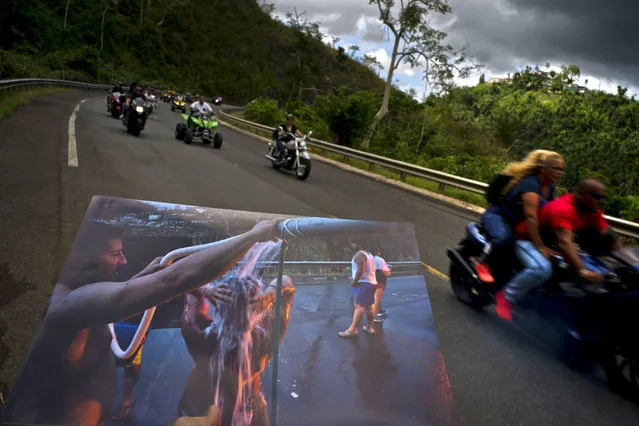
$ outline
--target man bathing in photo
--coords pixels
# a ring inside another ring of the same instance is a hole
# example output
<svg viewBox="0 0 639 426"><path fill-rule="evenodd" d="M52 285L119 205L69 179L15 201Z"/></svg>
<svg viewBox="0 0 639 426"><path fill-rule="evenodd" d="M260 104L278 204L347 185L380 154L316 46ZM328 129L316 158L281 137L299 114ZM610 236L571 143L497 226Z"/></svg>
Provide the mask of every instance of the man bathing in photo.
<svg viewBox="0 0 639 426"><path fill-rule="evenodd" d="M261 374L272 358L274 349L274 307L277 288L276 279L263 288L259 281L252 277L233 278L195 290L186 295L185 308L182 318L182 334L195 364L188 379L179 404L179 415L187 417L204 416L211 405L216 403L220 406L222 425L236 424L234 416L243 417L241 424L256 426L268 426L268 414L266 402L261 391ZM279 328L280 326L279 344L287 331L295 289L291 277L283 276Z"/></svg>
<svg viewBox="0 0 639 426"><path fill-rule="evenodd" d="M3 422L35 424L55 424L93 426L103 424L107 413L115 402L116 388L116 360L110 348L112 337L107 324L131 317L215 280L235 265L254 244L276 239L279 221L265 221L238 237L216 246L191 255L165 268L160 267L159 258L151 262L144 270L125 282L113 282L113 276L119 265L125 262L121 233L117 228L101 223L89 222L82 225L68 260L53 291L49 304L20 375L15 382L3 411Z"/></svg>

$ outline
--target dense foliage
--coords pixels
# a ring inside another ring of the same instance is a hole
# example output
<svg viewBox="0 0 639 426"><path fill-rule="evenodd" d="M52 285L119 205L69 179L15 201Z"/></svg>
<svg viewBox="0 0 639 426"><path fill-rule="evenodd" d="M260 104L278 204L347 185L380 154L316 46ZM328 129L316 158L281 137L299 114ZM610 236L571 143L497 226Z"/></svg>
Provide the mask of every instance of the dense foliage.
<svg viewBox="0 0 639 426"><path fill-rule="evenodd" d="M569 66L565 75L555 77L545 85L529 69L514 76L512 84L494 84L482 83L474 87L456 88L439 97L431 96L423 104L395 94L391 97L390 115L381 125L372 141L370 150L379 154L477 180L488 181L510 161L521 158L531 150L539 148L555 150L566 156L568 170L562 182L563 189L570 188L582 177L598 177L610 187L606 213L639 222L639 103L625 96L625 89L620 87L617 95L591 90L581 94L562 89L561 78L573 81ZM281 120L288 110L298 114L304 131L315 129L318 138L346 145L356 146L381 99L381 94L360 92L349 93L342 89L316 99L311 106L286 105L286 109L278 110L275 101L259 100L246 109L247 118L272 125ZM268 107L269 118L261 116Z"/></svg>
<svg viewBox="0 0 639 426"><path fill-rule="evenodd" d="M61 0L36 0L22 1L2 0L0 10L0 78L23 77L50 77L114 83L121 78L128 82L134 79L158 86L174 85L180 90L203 91L209 95L221 95L229 102L245 102L261 95L286 100L300 95L309 97L335 86L345 85L360 90L383 91L383 83L373 71L346 55L343 49L334 50L322 43L320 34L312 24L287 25L275 20L254 0Z"/></svg>

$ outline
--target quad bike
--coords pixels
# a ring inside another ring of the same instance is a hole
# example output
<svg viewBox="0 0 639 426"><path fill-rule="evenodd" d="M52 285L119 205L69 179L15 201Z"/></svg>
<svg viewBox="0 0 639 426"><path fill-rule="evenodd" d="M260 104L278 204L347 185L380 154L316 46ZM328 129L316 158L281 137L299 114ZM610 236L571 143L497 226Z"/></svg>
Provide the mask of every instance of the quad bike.
<svg viewBox="0 0 639 426"><path fill-rule="evenodd" d="M222 134L218 133L217 129L219 125L218 121L206 114L199 116L191 116L187 114L181 114L184 121L183 123L177 123L175 131L175 139L182 140L187 144L191 144L194 139L199 139L203 144L208 145L213 144L214 149L220 149L223 143L223 138Z"/></svg>
<svg viewBox="0 0 639 426"><path fill-rule="evenodd" d="M183 97L177 97L172 100L171 105L171 111L175 112L176 111L181 111L182 113L186 113L186 102Z"/></svg>

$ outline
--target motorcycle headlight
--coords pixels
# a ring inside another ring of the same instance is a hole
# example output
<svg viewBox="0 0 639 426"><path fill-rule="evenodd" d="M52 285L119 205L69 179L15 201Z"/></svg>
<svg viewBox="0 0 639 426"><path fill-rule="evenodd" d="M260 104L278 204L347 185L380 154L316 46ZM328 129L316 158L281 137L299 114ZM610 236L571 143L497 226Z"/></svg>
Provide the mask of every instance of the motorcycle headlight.
<svg viewBox="0 0 639 426"><path fill-rule="evenodd" d="M143 113L144 111L144 107L140 106L138 106L137 105L136 110L139 113Z"/></svg>
<svg viewBox="0 0 639 426"><path fill-rule="evenodd" d="M301 141L299 145L302 147L305 147L306 146L306 142L305 141Z"/></svg>

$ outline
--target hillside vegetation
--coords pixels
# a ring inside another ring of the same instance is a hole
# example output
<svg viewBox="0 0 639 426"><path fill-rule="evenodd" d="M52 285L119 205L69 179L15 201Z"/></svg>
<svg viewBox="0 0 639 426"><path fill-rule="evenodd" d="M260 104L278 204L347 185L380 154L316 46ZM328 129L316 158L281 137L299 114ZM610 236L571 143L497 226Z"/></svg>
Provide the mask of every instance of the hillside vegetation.
<svg viewBox="0 0 639 426"><path fill-rule="evenodd" d="M335 50L323 44L318 31L298 31L273 19L253 0L137 0L125 1L103 0L38 0L20 1L2 0L0 17L0 78L47 77L113 83L121 79L130 82L134 79L160 87L170 85L180 90L202 91L210 95L221 95L230 102L244 102L263 95L285 100L298 95L312 95L345 84L355 90L383 91L383 82L370 69L347 56L343 50Z"/></svg>
<svg viewBox="0 0 639 426"><path fill-rule="evenodd" d="M371 142L370 151L393 158L480 181L488 181L510 161L521 158L531 150L540 148L555 150L566 156L568 170L562 182L562 189L572 188L581 177L597 177L609 186L606 213L639 222L639 104L626 96L626 90L620 87L617 94L589 91L580 94L561 88L577 78L572 65L549 81L539 76L531 69L516 74L510 84L495 84L481 83L474 87L455 88L440 96L431 96L422 103L395 94L391 97L390 114L382 123ZM292 103L278 111L276 102L262 99L246 108L247 118L271 125L281 121L285 112L294 111L299 117L304 131L315 129L318 138L357 147L381 100L381 94L338 90L329 95L318 97L311 106Z"/></svg>

